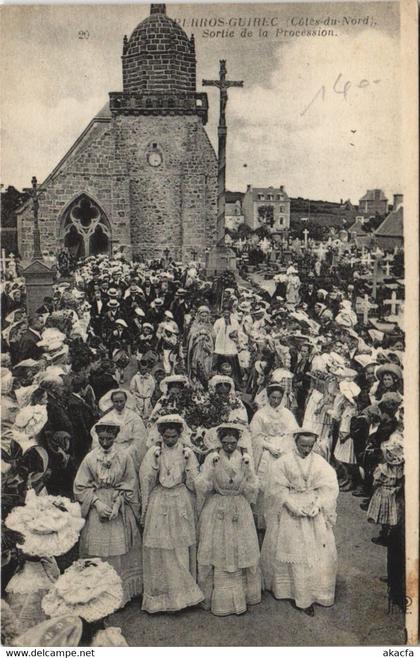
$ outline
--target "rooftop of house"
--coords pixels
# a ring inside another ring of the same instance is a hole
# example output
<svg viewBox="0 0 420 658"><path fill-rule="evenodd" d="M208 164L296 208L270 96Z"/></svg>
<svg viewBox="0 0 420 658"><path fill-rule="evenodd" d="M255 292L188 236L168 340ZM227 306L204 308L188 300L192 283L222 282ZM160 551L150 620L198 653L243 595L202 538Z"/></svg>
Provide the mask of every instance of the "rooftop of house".
<svg viewBox="0 0 420 658"><path fill-rule="evenodd" d="M275 188L271 186L269 187L254 187L248 184L247 189L245 194L250 193L252 194L253 200L265 200L269 201L277 200L290 200L284 186L280 186ZM270 195L272 195L274 199L269 199ZM264 197L264 199L259 199L260 195ZM280 196L283 198L279 199L274 197Z"/></svg>
<svg viewBox="0 0 420 658"><path fill-rule="evenodd" d="M383 237L403 237L404 233L403 228L403 207L401 206L396 210L391 212L378 227L375 232L375 235Z"/></svg>
<svg viewBox="0 0 420 658"><path fill-rule="evenodd" d="M360 199L360 201L387 201L387 199L383 191L379 189L370 189L372 190L367 190L367 192Z"/></svg>

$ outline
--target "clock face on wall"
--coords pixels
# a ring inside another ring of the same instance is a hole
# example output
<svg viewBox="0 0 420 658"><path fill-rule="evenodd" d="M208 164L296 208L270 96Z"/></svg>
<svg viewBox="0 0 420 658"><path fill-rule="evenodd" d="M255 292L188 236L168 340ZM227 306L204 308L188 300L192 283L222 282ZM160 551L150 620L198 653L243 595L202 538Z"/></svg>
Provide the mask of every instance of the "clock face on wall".
<svg viewBox="0 0 420 658"><path fill-rule="evenodd" d="M161 165L162 161L162 155L157 151L153 151L147 154L147 159L150 166L154 167L158 167Z"/></svg>

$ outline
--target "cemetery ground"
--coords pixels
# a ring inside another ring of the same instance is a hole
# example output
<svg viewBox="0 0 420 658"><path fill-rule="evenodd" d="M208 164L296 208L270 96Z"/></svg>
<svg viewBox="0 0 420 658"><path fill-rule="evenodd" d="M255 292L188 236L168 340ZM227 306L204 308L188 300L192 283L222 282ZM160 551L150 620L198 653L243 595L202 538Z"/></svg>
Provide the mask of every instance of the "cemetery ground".
<svg viewBox="0 0 420 658"><path fill-rule="evenodd" d="M257 646L400 645L404 643L404 615L397 607L388 613L387 585L380 579L386 576L386 548L372 543L370 539L378 534L378 527L367 522L365 513L360 508L360 498L353 497L350 492L339 494L335 533L338 555L338 572L335 605L330 608L315 607L315 617L311 618L293 609L288 601L276 601L269 592L264 592L260 604L249 608L248 612L240 616L217 617L197 607L170 614L164 613L151 615L141 610L138 598L131 602L122 610L110 616L106 625L120 627L130 646Z"/></svg>

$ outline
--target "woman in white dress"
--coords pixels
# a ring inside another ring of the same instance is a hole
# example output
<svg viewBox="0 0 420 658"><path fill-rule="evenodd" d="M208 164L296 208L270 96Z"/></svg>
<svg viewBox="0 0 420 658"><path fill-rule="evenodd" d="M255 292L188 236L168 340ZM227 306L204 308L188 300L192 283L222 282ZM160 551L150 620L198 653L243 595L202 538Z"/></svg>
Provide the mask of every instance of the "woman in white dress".
<svg viewBox="0 0 420 658"><path fill-rule="evenodd" d="M255 502L258 486L250 457L246 451L237 447L241 432L241 426L234 423L224 423L218 427L219 448L207 455L202 471L195 481L195 486L199 512L202 508L199 520L198 573L199 585L205 596L203 607L220 616L245 613L248 604L253 605L261 602L261 576L259 566L259 553L258 540L250 504Z"/></svg>
<svg viewBox="0 0 420 658"><path fill-rule="evenodd" d="M161 416L156 423L160 438L156 444L150 447L140 467L140 477L142 500L142 520L144 524L143 545L144 591L142 609L150 613L163 612L173 612L200 603L203 599L203 595L196 583L196 547L197 543L194 502L194 482L198 474L198 464L192 449L182 442L181 435L184 425L183 419L177 414Z"/></svg>
<svg viewBox="0 0 420 658"><path fill-rule="evenodd" d="M272 470L270 480L267 485L265 499L265 515L267 529L261 553L264 587L271 592L276 599L291 599L294 606L310 616L315 615L313 603L329 607L334 604L337 564L337 556L333 528L336 518L336 504L338 489L336 473L324 458L313 452L317 434L303 428L295 432L295 448L280 459Z"/></svg>
<svg viewBox="0 0 420 658"><path fill-rule="evenodd" d="M294 448L293 434L298 428L298 424L292 412L281 404L284 396L284 389L279 383L272 383L267 386L267 395L268 403L256 412L250 424L250 429L252 438L255 468L258 476L260 492L256 506L257 527L260 531L265 528L263 509L264 503L264 493L272 465L282 455Z"/></svg>
<svg viewBox="0 0 420 658"><path fill-rule="evenodd" d="M82 516L87 519L80 538L80 557L98 557L110 563L121 577L124 591L123 605L142 592L142 574L141 539L137 524L140 509L138 483L133 463L127 452L115 448L115 440L120 431L120 425L108 419L101 421L96 425L99 445L87 454L80 466L74 482L74 492L76 500L81 504Z"/></svg>

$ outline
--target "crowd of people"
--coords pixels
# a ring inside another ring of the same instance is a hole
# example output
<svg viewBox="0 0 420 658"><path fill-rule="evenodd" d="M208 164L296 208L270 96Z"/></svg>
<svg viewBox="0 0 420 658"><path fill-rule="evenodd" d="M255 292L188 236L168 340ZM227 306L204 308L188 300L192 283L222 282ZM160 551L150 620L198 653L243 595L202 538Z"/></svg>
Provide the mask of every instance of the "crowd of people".
<svg viewBox="0 0 420 658"><path fill-rule="evenodd" d="M122 606L140 596L142 609L151 614L199 605L217 615L240 614L260 602L263 589L309 616L316 614L314 604L330 606L334 604L337 561L334 532L338 494L358 496L368 521L378 526L378 536L371 541L387 547L389 599L402 606L404 599L404 549L403 332L397 327L387 335L364 323L356 313L353 281L339 288L312 272L300 278L296 263L273 279L277 288L272 296L256 283L226 275L209 280L200 264L165 261L127 262L121 257L96 256L81 261L72 277L57 280L54 290L30 318L26 314L24 281L18 275L2 281L2 494L3 595L19 619L32 626L46 618L37 598L16 604L16 580L28 559L16 534L7 527L7 516L17 507L27 505L27 495L65 497L79 505L84 522L77 544L54 561L55 578L79 558L99 558L111 565L122 579ZM47 589L35 578L27 587Z"/></svg>

